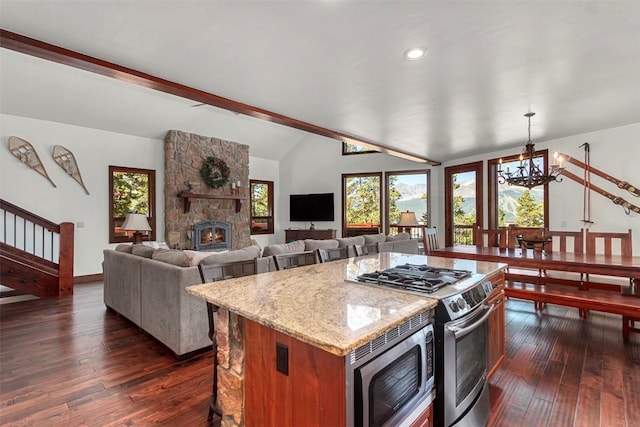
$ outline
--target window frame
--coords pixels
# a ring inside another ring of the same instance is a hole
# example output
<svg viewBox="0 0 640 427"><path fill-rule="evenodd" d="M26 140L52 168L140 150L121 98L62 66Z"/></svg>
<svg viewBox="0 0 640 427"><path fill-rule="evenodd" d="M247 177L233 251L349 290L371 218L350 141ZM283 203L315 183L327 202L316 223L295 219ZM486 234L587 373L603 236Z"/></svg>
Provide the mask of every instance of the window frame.
<svg viewBox="0 0 640 427"><path fill-rule="evenodd" d="M498 212L498 179L497 172L501 158L503 163L518 161L521 153L516 154L487 160L488 180L488 195L487 200L488 220L489 228L497 228L499 215ZM545 184L543 189L544 193L543 199L544 203L543 212L543 227L549 229L549 185ZM534 159L540 156L543 160L545 169L549 169L548 157L548 149L534 151Z"/></svg>
<svg viewBox="0 0 640 427"><path fill-rule="evenodd" d="M386 171L385 173L384 200L384 224L385 222L384 230L385 234L390 234L391 223L389 216L390 209L389 196L390 193L389 188L389 181L391 176L404 175L411 175L424 174L426 181L426 189L427 199L426 203L427 215L427 222L424 227L430 227L432 222L431 213L431 199L430 195L431 189L431 182L430 169L420 169L418 170Z"/></svg>
<svg viewBox="0 0 640 427"><path fill-rule="evenodd" d="M116 221L124 221L125 217L114 217L114 180L113 182L114 173L122 173L143 174L148 175L148 193L149 197L148 204L148 215L147 219L151 228L148 238L151 241L156 241L156 179L155 170L151 169L144 169L120 166L115 166L109 165L109 243L125 243L134 241L133 235L129 236L115 236Z"/></svg>
<svg viewBox="0 0 640 427"><path fill-rule="evenodd" d="M453 209L454 205L454 198L453 193L454 189L453 182L453 175L468 172L474 172L476 176L475 192L476 200L476 223L472 227L471 236L473 244L476 244L474 226L483 226L484 197L483 190L483 185L484 161L477 161L468 163L445 167L444 173L445 201L445 247L454 246L454 234L455 230Z"/></svg>
<svg viewBox="0 0 640 427"><path fill-rule="evenodd" d="M363 148L363 150L361 151L348 151L348 147L349 145L358 146L358 144L350 144L346 142L342 142L342 154L343 156L354 155L367 154L374 153L378 153L380 152L376 150Z"/></svg>
<svg viewBox="0 0 640 427"><path fill-rule="evenodd" d="M251 179L249 187L250 209L250 234L253 235L274 234L275 230L274 223L275 223L274 204L274 181L261 180ZM267 196L268 200L267 207L270 215L266 216L253 216L253 206L254 202L253 195L253 184L267 185ZM255 231L251 225L254 219L267 219L267 230L259 230Z"/></svg>
<svg viewBox="0 0 640 427"><path fill-rule="evenodd" d="M354 173L342 174L342 182L341 186L342 196L342 204L341 208L342 214L342 233L343 237L347 237L347 213L346 209L347 203L347 198L346 185L347 179L357 177L378 177L380 183L379 208L379 216L380 220L379 229L381 233L384 229L383 200L384 195L383 174L382 172L363 172L361 173Z"/></svg>

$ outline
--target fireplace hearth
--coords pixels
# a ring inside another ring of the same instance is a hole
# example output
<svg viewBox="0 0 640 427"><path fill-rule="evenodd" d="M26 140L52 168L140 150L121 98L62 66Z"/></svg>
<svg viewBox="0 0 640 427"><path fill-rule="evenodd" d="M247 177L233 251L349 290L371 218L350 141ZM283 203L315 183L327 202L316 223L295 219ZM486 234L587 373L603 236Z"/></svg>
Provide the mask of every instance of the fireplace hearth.
<svg viewBox="0 0 640 427"><path fill-rule="evenodd" d="M229 222L217 220L210 220L206 221L203 221L194 225L192 237L193 245L193 249L200 251L219 251L231 249L231 225Z"/></svg>

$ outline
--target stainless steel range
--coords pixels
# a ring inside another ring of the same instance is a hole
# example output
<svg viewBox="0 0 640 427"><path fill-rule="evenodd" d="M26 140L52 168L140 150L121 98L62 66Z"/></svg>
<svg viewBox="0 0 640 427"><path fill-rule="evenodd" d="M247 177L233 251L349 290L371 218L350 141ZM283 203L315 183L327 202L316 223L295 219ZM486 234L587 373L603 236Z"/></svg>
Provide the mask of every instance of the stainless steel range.
<svg viewBox="0 0 640 427"><path fill-rule="evenodd" d="M492 285L484 275L464 270L457 270L405 263L383 270L363 273L354 278L357 282L386 287L438 299L439 302L435 310L435 378L436 398L434 404L434 426L482 426L487 424L490 410L487 380L487 320L493 309L484 304L492 290Z"/></svg>

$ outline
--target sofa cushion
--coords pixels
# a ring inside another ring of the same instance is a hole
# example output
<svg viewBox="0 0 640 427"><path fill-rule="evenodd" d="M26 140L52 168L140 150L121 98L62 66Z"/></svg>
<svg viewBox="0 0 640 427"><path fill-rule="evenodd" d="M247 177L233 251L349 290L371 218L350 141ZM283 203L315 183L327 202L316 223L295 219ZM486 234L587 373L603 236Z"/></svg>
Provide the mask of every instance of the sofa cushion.
<svg viewBox="0 0 640 427"><path fill-rule="evenodd" d="M305 239L304 242L305 247L305 251L312 251L318 249L335 249L339 247L338 241L333 239L320 240L312 239Z"/></svg>
<svg viewBox="0 0 640 427"><path fill-rule="evenodd" d="M190 257L184 251L169 249L157 249L153 254L151 258L158 261L163 262L181 267L188 267L191 265L190 261Z"/></svg>
<svg viewBox="0 0 640 427"><path fill-rule="evenodd" d="M365 243L365 244L382 243L386 241L386 236L383 232L378 234L364 235Z"/></svg>
<svg viewBox="0 0 640 427"><path fill-rule="evenodd" d="M281 254L301 252L305 251L305 245L304 241L300 240L298 241L294 241L290 243L282 244L277 244L269 245L265 246L263 251L262 256L269 256Z"/></svg>
<svg viewBox="0 0 640 427"><path fill-rule="evenodd" d="M387 236L385 241L389 242L402 241L411 239L409 234L405 232L402 232L395 235L391 235Z"/></svg>
<svg viewBox="0 0 640 427"><path fill-rule="evenodd" d="M148 247L144 245L140 244L135 244L133 245L132 246L132 252L130 252L134 255L141 256L147 258L152 258L153 253L157 250L156 249L151 247Z"/></svg>
<svg viewBox="0 0 640 427"><path fill-rule="evenodd" d="M133 245L128 243L124 243L122 244L118 244L115 248L116 251L127 253L132 253Z"/></svg>
<svg viewBox="0 0 640 427"><path fill-rule="evenodd" d="M216 253L204 258L200 262L200 264L208 265L213 264L221 264L225 263L249 260L257 258L260 256L260 248L257 246L250 246L246 248L219 253L221 252Z"/></svg>
<svg viewBox="0 0 640 427"><path fill-rule="evenodd" d="M230 252L228 250L218 251L202 251L188 250L184 250L183 251L189 259L189 266L196 266L205 258L209 257L214 254L218 254Z"/></svg>
<svg viewBox="0 0 640 427"><path fill-rule="evenodd" d="M356 245L360 246L365 244L365 240L364 236L360 235L362 236L358 236L346 238L339 238L337 239L339 248L344 247L348 247Z"/></svg>

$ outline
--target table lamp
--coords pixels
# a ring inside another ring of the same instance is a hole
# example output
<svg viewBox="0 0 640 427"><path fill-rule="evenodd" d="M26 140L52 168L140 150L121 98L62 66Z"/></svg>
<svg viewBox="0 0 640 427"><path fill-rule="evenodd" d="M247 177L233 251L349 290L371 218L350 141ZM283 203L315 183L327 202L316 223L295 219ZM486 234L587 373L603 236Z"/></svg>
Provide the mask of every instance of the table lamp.
<svg viewBox="0 0 640 427"><path fill-rule="evenodd" d="M133 235L134 239L134 244L138 244L142 243L142 235L141 231L151 231L151 228L148 222L146 215L142 214L134 213L128 213L121 227L122 230L129 231L134 231Z"/></svg>
<svg viewBox="0 0 640 427"><path fill-rule="evenodd" d="M404 227L403 231L411 235L411 228L420 226L417 220L415 212L407 211L405 212L401 212L400 218L397 224L398 227Z"/></svg>

